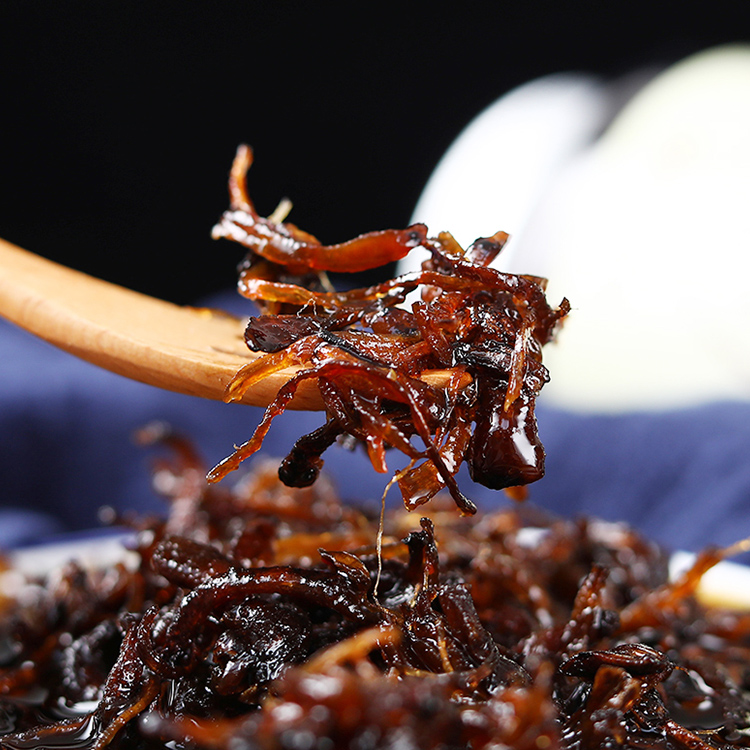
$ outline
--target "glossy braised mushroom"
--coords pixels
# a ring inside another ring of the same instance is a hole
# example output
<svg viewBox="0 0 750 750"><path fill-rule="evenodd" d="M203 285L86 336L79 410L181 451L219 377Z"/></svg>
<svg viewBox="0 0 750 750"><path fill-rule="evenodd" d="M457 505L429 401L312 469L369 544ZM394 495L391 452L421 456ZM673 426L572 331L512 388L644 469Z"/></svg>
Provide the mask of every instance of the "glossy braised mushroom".
<svg viewBox="0 0 750 750"><path fill-rule="evenodd" d="M340 437L353 437L365 446L375 471L386 472L385 448L398 448L410 463L395 475L407 508L414 509L447 487L461 512L471 515L477 508L460 490L453 476L465 460L475 481L495 489L523 486L544 474L544 452L536 430L533 402L549 375L542 364L541 347L550 340L570 308L566 299L555 309L545 300L545 279L505 274L488 267L509 238L504 232L478 240L464 251L447 232L429 239L424 225L368 234L339 245L326 246L282 218L287 207L274 218L259 217L246 190L246 173L253 159L249 147L239 147L230 175L230 207L212 233L241 243L250 250L240 270L238 291L259 305L261 315L251 318L244 335L251 351L266 354L241 369L228 388L228 400L239 399L269 376L293 366L301 368L279 391L252 438L208 474L210 482L219 480L259 449L273 419L285 409L300 386L314 380L322 398L328 420L319 429L297 441L279 472L289 486L306 486L314 482L322 466L322 453ZM431 253L421 272L404 275L364 289L333 292L323 271L354 272L398 259L417 246ZM442 385L426 383L423 374L434 369L447 374Z"/></svg>

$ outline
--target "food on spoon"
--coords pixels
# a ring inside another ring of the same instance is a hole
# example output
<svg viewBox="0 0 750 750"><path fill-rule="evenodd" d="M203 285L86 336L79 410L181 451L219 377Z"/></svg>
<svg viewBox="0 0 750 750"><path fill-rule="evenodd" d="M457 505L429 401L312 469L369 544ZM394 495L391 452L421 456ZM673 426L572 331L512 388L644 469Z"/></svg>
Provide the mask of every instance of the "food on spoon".
<svg viewBox="0 0 750 750"><path fill-rule="evenodd" d="M138 564L90 571L73 563L17 590L0 619L0 746L6 750L38 748L236 750L240 748L452 748L534 750L541 748L721 748L750 746L750 620L747 615L703 609L692 596L701 571L720 556L708 553L681 584L668 583L666 554L625 527L593 520L565 521L539 517L528 505L464 519L439 500L421 520L403 510L387 514L380 558L373 543L379 522L366 512L340 504L325 476L312 488L290 489L278 482L275 466L262 465L232 488L195 482L202 469L188 443L166 432L151 431L177 450L174 460L159 463L157 486L170 489L170 510L165 520L132 519Z"/></svg>
<svg viewBox="0 0 750 750"><path fill-rule="evenodd" d="M458 488L454 475L465 460L475 481L495 489L523 486L540 478L544 472L544 449L538 437L534 412L535 398L548 378L540 353L570 309L566 299L555 309L546 302L544 278L506 274L488 267L508 239L504 232L478 240L465 250L446 231L431 239L424 224L367 234L338 245L326 246L281 217L261 218L246 191L246 174L253 157L249 148L241 145L231 168L229 186L231 206L214 229L213 236L235 240L250 249L239 274L238 291L258 304L261 314L250 319L245 336L249 349L266 354L240 370L228 389L228 400L239 399L248 388L270 374L294 365L303 367L280 391L251 438L209 473L209 481L219 480L260 448L274 418L286 409L301 381L315 378L325 406L326 421L317 431L298 439L280 468L280 478L290 486L310 486L322 469L322 453L338 439L349 436L364 444L375 470L386 473L385 448L398 448L410 461L395 477L407 508L415 509L446 487L463 514L475 513L476 507ZM431 252L420 273L407 274L364 289L332 292L325 271L356 272L399 260L417 246ZM434 369L450 373L445 387L432 386L420 377ZM406 307L407 295L421 292L421 299Z"/></svg>

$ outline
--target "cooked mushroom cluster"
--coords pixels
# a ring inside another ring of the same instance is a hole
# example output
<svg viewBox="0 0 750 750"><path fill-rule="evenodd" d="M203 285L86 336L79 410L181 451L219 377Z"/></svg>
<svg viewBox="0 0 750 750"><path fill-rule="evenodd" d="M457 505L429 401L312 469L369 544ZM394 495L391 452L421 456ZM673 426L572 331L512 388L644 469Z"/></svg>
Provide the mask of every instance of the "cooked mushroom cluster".
<svg viewBox="0 0 750 750"><path fill-rule="evenodd" d="M548 378L540 353L570 309L566 299L553 309L545 299L545 279L502 273L489 266L509 237L503 232L478 240L464 250L447 231L429 239L425 225L373 232L338 245L322 245L315 237L281 220L288 206L282 206L271 219L259 216L246 190L246 176L253 154L246 145L239 149L230 174L230 210L223 215L212 235L237 241L249 249L240 271L238 291L258 304L261 314L250 319L245 336L249 348L265 355L240 370L228 391L228 400L240 398L247 388L270 374L294 365L302 368L280 391L252 438L208 474L211 482L221 478L259 449L274 417L285 409L302 381L315 379L325 406L326 419L319 429L298 439L280 468L280 477L288 486L309 486L322 468L322 453L338 439L354 440L364 445L376 471L387 472L385 448L398 448L410 462L394 475L407 507L415 509L446 487L462 513L471 514L477 509L459 488L454 476L465 460L474 481L495 489L522 487L544 474L544 452L536 430L535 398ZM399 260L417 246L431 253L421 272L402 275L367 288L338 292L331 290L326 271L357 272ZM437 382L425 375L441 373Z"/></svg>
<svg viewBox="0 0 750 750"><path fill-rule="evenodd" d="M160 435L176 452L157 467L158 486L169 490L169 510L164 519L118 519L133 528L135 562L91 571L74 563L28 584L4 604L0 642L0 745L9 750L32 748L191 748L214 750L245 748L529 748L721 748L750 746L750 616L704 609L691 595L702 571L719 557L706 553L682 581L669 583L665 554L624 527L592 520L574 522L544 518L525 504L491 514L460 517L448 498L437 498L421 518L402 510L387 513L382 528L377 515L342 504L324 477L311 488L291 489L279 483L275 463L261 464L232 488L200 482L204 469L187 443L168 433Z"/></svg>

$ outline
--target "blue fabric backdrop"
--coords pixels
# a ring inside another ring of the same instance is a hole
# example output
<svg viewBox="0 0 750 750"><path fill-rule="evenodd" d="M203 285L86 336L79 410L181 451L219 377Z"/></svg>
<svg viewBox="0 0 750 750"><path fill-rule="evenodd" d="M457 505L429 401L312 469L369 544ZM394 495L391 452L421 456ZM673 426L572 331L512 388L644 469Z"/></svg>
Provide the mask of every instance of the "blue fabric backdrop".
<svg viewBox="0 0 750 750"><path fill-rule="evenodd" d="M262 415L259 409L202 400L166 392L113 375L55 349L0 320L0 545L4 549L98 526L97 511L103 504L136 511L159 509L161 503L150 487L150 466L155 451L136 446L131 439L133 432L153 419L165 419L194 440L211 466L249 436ZM540 406L538 413L540 432L547 451L547 476L530 489L531 502L570 518L583 514L628 522L671 548L698 549L707 544L727 545L750 534L750 404L720 403L661 413L632 413L614 416L576 414ZM336 480L343 496L355 502L378 501L388 477L374 473L362 451L349 452L335 445L326 454L326 467ZM274 422L265 447L267 455L284 456L295 436L320 425L321 414L294 412ZM464 472L459 480L481 507L496 507L510 502L504 494L473 486ZM403 466L402 456L393 454L392 468Z"/></svg>

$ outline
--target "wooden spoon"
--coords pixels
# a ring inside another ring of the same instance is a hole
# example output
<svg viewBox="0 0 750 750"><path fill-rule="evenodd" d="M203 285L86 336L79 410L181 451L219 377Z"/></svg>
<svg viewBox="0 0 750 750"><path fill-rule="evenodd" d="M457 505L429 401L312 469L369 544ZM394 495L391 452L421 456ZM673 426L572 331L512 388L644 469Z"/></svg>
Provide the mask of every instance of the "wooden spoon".
<svg viewBox="0 0 750 750"><path fill-rule="evenodd" d="M259 355L248 350L244 342L245 321L225 313L202 308L179 306L117 286L42 258L0 239L0 315L52 344L96 365L129 378L165 389L210 399L223 400L227 386L240 368ZM243 403L259 406L269 405L281 386L297 371L290 368L274 374L253 386L242 398ZM302 381L290 407L305 410L321 410L323 405L314 380ZM436 385L446 381L445 371L424 372L424 379Z"/></svg>

